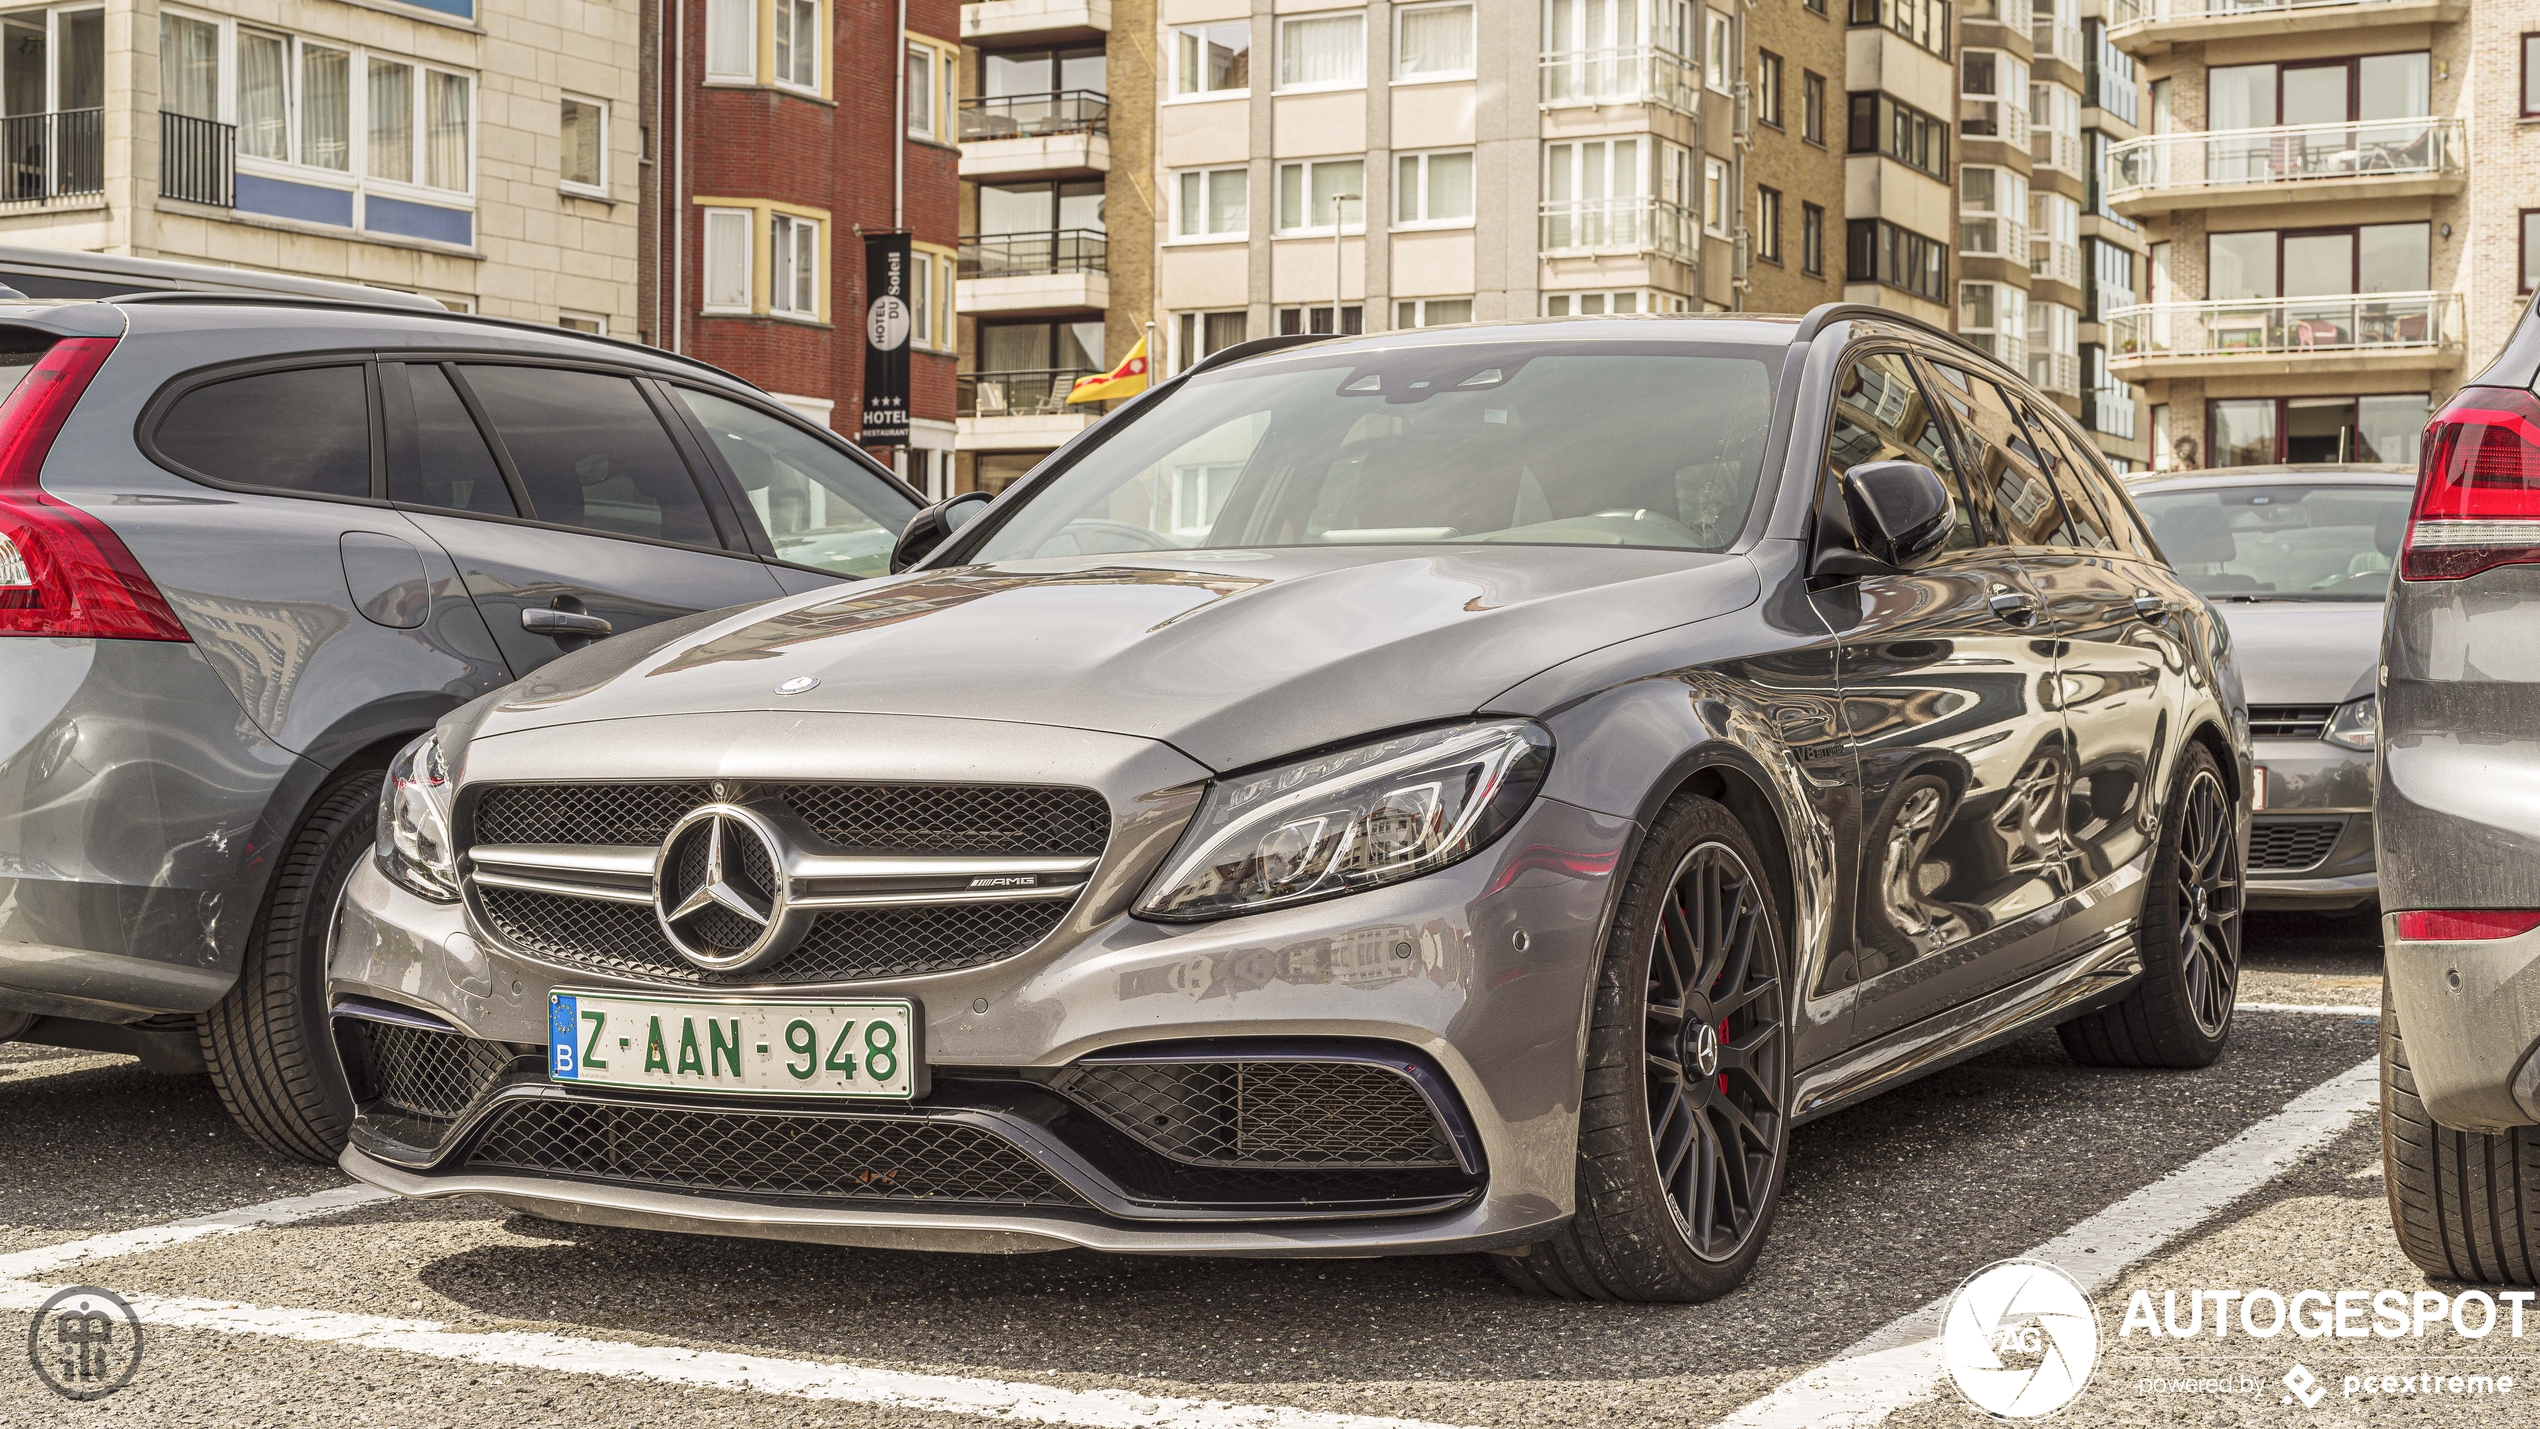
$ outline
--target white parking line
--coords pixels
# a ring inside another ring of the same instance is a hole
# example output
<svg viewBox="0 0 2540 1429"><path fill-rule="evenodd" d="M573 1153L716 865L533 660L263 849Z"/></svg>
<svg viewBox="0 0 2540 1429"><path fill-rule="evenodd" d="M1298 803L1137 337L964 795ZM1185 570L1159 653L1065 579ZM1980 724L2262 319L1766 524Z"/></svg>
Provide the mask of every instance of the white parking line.
<svg viewBox="0 0 2540 1429"><path fill-rule="evenodd" d="M2024 1255L2062 1267L2088 1292L2106 1284L2133 1264L2191 1230L2335 1138L2378 1105L2378 1056L2335 1076L2293 1100L2283 1110ZM1895 1411L1934 1394L1944 1377L1936 1337L1947 1301L1945 1296L1892 1322L1819 1368L1800 1375L1721 1421L1721 1429L1847 1429L1880 1423Z"/></svg>
<svg viewBox="0 0 2540 1429"><path fill-rule="evenodd" d="M2350 1016L2379 1019L2382 1009L2373 1005L2323 1005L2288 1003L2241 1002L2236 1004L2236 1010L2281 1013L2296 1013L2337 1016Z"/></svg>
<svg viewBox="0 0 2540 1429"><path fill-rule="evenodd" d="M1094 1429L1452 1429L1421 1421L1143 1394L1125 1390L1074 1390L1048 1385L888 1370L855 1365L599 1340L538 1332L457 1332L438 1322L304 1309L273 1309L235 1302L136 1295L124 1297L144 1323L403 1353L450 1361L553 1371L1024 1422L1088 1426ZM58 1287L29 1278L75 1265L168 1248L207 1237L285 1224L397 1198L364 1185L348 1187L0 1256L0 1310L33 1311Z"/></svg>

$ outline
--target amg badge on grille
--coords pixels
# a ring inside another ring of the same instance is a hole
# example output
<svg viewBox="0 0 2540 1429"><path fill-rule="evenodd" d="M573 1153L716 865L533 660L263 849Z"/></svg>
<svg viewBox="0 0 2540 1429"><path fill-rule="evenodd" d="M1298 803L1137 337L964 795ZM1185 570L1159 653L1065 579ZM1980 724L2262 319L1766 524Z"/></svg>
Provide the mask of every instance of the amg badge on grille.
<svg viewBox="0 0 2540 1429"><path fill-rule="evenodd" d="M662 929L675 949L698 967L715 972L743 972L777 961L793 950L808 927L810 915L790 908L786 851L777 833L761 816L734 804L710 803L690 811L669 831L656 872L653 900Z"/></svg>

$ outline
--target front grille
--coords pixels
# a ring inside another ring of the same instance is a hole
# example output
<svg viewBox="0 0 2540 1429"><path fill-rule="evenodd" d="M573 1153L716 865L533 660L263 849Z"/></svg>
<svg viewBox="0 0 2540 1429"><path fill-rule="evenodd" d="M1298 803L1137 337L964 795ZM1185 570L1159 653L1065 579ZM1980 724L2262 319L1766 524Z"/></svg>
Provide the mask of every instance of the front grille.
<svg viewBox="0 0 2540 1429"><path fill-rule="evenodd" d="M912 1116L835 1116L648 1108L601 1103L534 1100L499 1107L465 1158L470 1169L524 1170L638 1185L739 1196L1081 1208L1083 1200L1003 1136L976 1126Z"/></svg>
<svg viewBox="0 0 2540 1429"><path fill-rule="evenodd" d="M1111 832L1109 806L1096 790L1072 787L814 783L744 783L726 790L731 800L779 800L837 852L909 855L996 854L1061 857L1098 856ZM658 844L685 812L711 800L711 787L703 783L618 783L614 784L510 784L485 787L474 804L473 843Z"/></svg>
<svg viewBox="0 0 2540 1429"><path fill-rule="evenodd" d="M455 1120L501 1077L517 1055L508 1046L462 1035L350 1017L343 1019L355 1041L361 1063L355 1086L364 1101L375 1101L406 1115L441 1121Z"/></svg>
<svg viewBox="0 0 2540 1429"><path fill-rule="evenodd" d="M1131 1137L1178 1161L1204 1166L1272 1170L1444 1167L1458 1164L1427 1100L1410 1080L1380 1065L1362 1062L1296 1060L1079 1064L1062 1073L1054 1087Z"/></svg>
<svg viewBox="0 0 2540 1429"><path fill-rule="evenodd" d="M698 985L801 984L929 974L978 966L1022 952L1050 934L1074 905L1064 899L825 911L818 915L800 947L774 966L742 972L714 972L696 967L669 945L650 905L627 904L481 885L475 891L484 918L503 938L550 962L637 979Z"/></svg>
<svg viewBox="0 0 2540 1429"><path fill-rule="evenodd" d="M2344 825L2342 820L2257 823L2252 829L2247 866L2254 871L2295 872L2313 867L2327 858L2342 834Z"/></svg>
<svg viewBox="0 0 2540 1429"><path fill-rule="evenodd" d="M2252 705L2250 709L2251 732L2254 737L2277 738L2317 738L2322 736L2335 709L2333 705Z"/></svg>

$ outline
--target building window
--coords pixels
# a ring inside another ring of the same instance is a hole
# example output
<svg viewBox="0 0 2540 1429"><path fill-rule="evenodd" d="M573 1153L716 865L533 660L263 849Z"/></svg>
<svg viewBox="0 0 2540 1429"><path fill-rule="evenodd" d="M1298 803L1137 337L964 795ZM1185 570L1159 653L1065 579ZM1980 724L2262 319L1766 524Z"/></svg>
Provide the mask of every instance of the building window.
<svg viewBox="0 0 2540 1429"><path fill-rule="evenodd" d="M1849 21L1852 26L1873 26L1887 29L1923 49L1945 57L1950 53L1948 0L1850 0Z"/></svg>
<svg viewBox="0 0 2540 1429"><path fill-rule="evenodd" d="M1239 166L1209 170L1184 171L1176 176L1174 234L1177 239L1239 239L1248 233L1249 170Z"/></svg>
<svg viewBox="0 0 2540 1429"><path fill-rule="evenodd" d="M1396 305L1396 328L1401 329L1438 326L1471 322L1473 314L1473 301L1470 297L1399 300Z"/></svg>
<svg viewBox="0 0 2540 1429"><path fill-rule="evenodd" d="M1847 222L1847 282L1876 282L1940 304L1947 302L1945 244L1880 219L1860 219Z"/></svg>
<svg viewBox="0 0 2540 1429"><path fill-rule="evenodd" d="M1344 232L1359 232L1364 230L1364 159L1352 159L1286 163L1279 165L1277 231L1283 235L1332 233L1336 211Z"/></svg>
<svg viewBox="0 0 2540 1429"><path fill-rule="evenodd" d="M1397 227L1458 226L1469 224L1474 216L1474 154L1470 149L1398 156L1395 190Z"/></svg>
<svg viewBox="0 0 2540 1429"><path fill-rule="evenodd" d="M2137 76L2134 59L2111 44L2107 22L2094 18L2083 21L2086 48L2085 83L2085 104L2103 109L2132 125L2138 122L2138 97Z"/></svg>
<svg viewBox="0 0 2540 1429"><path fill-rule="evenodd" d="M2083 374L2083 421L2090 430L2130 441L2136 434L2136 393L2132 386L2111 376L2107 368L2105 346L2085 343L2080 349Z"/></svg>
<svg viewBox="0 0 2540 1429"><path fill-rule="evenodd" d="M1865 92L1850 95L1850 121L1847 146L1848 153L1879 153L1934 177L1946 177L1948 163L1947 146L1948 131L1945 122L1881 93Z"/></svg>
<svg viewBox="0 0 2540 1429"><path fill-rule="evenodd" d="M1965 137L1998 138L2018 148L2028 144L2029 69L2025 61L2001 52L1968 49L1960 57L1959 133Z"/></svg>
<svg viewBox="0 0 2540 1429"><path fill-rule="evenodd" d="M708 312L750 312L753 299L753 210L710 208L704 210L703 268L704 272L703 309Z"/></svg>
<svg viewBox="0 0 2540 1429"><path fill-rule="evenodd" d="M567 97L561 100L561 154L560 183L568 190L606 196L607 112L604 104Z"/></svg>
<svg viewBox="0 0 2540 1429"><path fill-rule="evenodd" d="M2427 393L2344 396L2209 401L2208 405L2210 466L2225 467L2295 463L2366 462L2417 465L2420 436L2432 409Z"/></svg>
<svg viewBox="0 0 2540 1429"><path fill-rule="evenodd" d="M607 318L602 315L561 311L558 318L558 326L568 330L595 336L607 336Z"/></svg>
<svg viewBox="0 0 2540 1429"><path fill-rule="evenodd" d="M1716 9L1705 9L1704 60L1707 87L1724 95L1732 92L1736 67L1736 49L1733 39L1733 21L1729 15Z"/></svg>
<svg viewBox="0 0 2540 1429"><path fill-rule="evenodd" d="M1282 18L1278 23L1279 90L1317 90L1355 87L1364 83L1365 26L1363 13Z"/></svg>
<svg viewBox="0 0 2540 1429"><path fill-rule="evenodd" d="M1810 12L1822 16L1827 15L1827 7L1826 0L1802 0L1803 7Z"/></svg>
<svg viewBox="0 0 2540 1429"><path fill-rule="evenodd" d="M2078 310L2066 304L2032 299L2028 305L2028 348L2026 373L2031 383L2046 392L2080 395L2078 364Z"/></svg>
<svg viewBox="0 0 2540 1429"><path fill-rule="evenodd" d="M1959 307L1958 325L1961 338L2017 371L2026 370L2027 293L2014 285L1988 282L1961 282L1958 286Z"/></svg>
<svg viewBox="0 0 2540 1429"><path fill-rule="evenodd" d="M2030 87L2031 101L2029 115L2031 151L2034 164L2055 168L2078 177L2082 175L2079 132L2080 96L2075 90L2058 83L2033 81Z"/></svg>
<svg viewBox="0 0 2540 1429"><path fill-rule="evenodd" d="M1960 169L1961 253L2027 260L2027 224L2028 194L2026 178L2013 170L1968 164Z"/></svg>
<svg viewBox="0 0 2540 1429"><path fill-rule="evenodd" d="M1556 292L1543 295L1544 316L1567 316L1631 315L1641 313L1684 312L1691 306L1689 299L1681 295L1642 290L1594 292Z"/></svg>
<svg viewBox="0 0 2540 1429"><path fill-rule="evenodd" d="M2523 210L2520 215L2520 292L2527 294L2540 287L2540 210Z"/></svg>
<svg viewBox="0 0 2540 1429"><path fill-rule="evenodd" d="M1332 333L1333 308L1330 303L1320 305L1283 307L1276 310L1277 331L1281 335L1317 334L1328 335ZM1361 335L1364 331L1364 313L1362 305L1350 304L1341 308L1341 335Z"/></svg>
<svg viewBox="0 0 2540 1429"><path fill-rule="evenodd" d="M1179 313L1175 319L1176 349L1176 370L1186 370L1210 354L1246 339L1249 318L1243 309L1230 311Z"/></svg>
<svg viewBox="0 0 2540 1429"><path fill-rule="evenodd" d="M161 28L180 45L174 101L196 109L236 115L238 157L265 175L342 191L348 187L389 197L424 189L464 195L473 189L473 77L355 48L322 44L286 35L168 15ZM68 75L58 81L60 107L97 107L103 96L73 95ZM225 104L217 47L225 30L234 49ZM376 214L356 216L347 199L336 222L370 228ZM464 243L471 238L454 231L413 234ZM357 93L361 117L358 143L354 120ZM162 55L163 77L172 60Z"/></svg>
<svg viewBox="0 0 2540 1429"><path fill-rule="evenodd" d="M1801 133L1804 141L1821 146L1825 143L1824 111L1827 86L1825 78L1819 74L1804 71L1801 113Z"/></svg>
<svg viewBox="0 0 2540 1429"><path fill-rule="evenodd" d="M1825 210L1817 204L1803 202L1801 226L1801 269L1806 274L1822 277L1825 271L1824 246Z"/></svg>
<svg viewBox="0 0 2540 1429"><path fill-rule="evenodd" d="M1781 57L1768 51L1759 51L1755 96L1755 116L1759 122L1777 129L1784 128L1782 95L1783 89L1783 62Z"/></svg>
<svg viewBox="0 0 2540 1429"><path fill-rule="evenodd" d="M771 221L773 243L771 310L799 317L817 317L818 310L819 224L814 220L786 214L774 214Z"/></svg>
<svg viewBox="0 0 2540 1429"><path fill-rule="evenodd" d="M1251 34L1249 22L1236 21L1176 28L1173 32L1174 58L1173 94L1177 97L1234 95L1249 89L1249 49Z"/></svg>
<svg viewBox="0 0 2540 1429"><path fill-rule="evenodd" d="M1475 7L1471 2L1399 7L1395 9L1395 78L1406 80L1470 78L1475 74Z"/></svg>
<svg viewBox="0 0 2540 1429"><path fill-rule="evenodd" d="M2522 37L2521 112L2527 116L2540 116L2540 34L2529 34Z"/></svg>
<svg viewBox="0 0 2540 1429"><path fill-rule="evenodd" d="M956 143L959 73L958 48L911 35L907 39L907 136L914 139L947 144Z"/></svg>
<svg viewBox="0 0 2540 1429"><path fill-rule="evenodd" d="M1757 227L1755 237L1755 255L1759 260L1779 265L1783 262L1781 235L1782 195L1777 189L1759 186L1757 192Z"/></svg>
<svg viewBox="0 0 2540 1429"><path fill-rule="evenodd" d="M1730 237L1731 166L1724 160L1706 155L1704 159L1704 177L1702 219L1705 231L1716 237Z"/></svg>
<svg viewBox="0 0 2540 1429"><path fill-rule="evenodd" d="M706 0L705 66L708 81L756 83L756 0Z"/></svg>
<svg viewBox="0 0 2540 1429"><path fill-rule="evenodd" d="M777 84L815 91L819 88L819 61L821 30L817 0L773 0L775 32L775 80Z"/></svg>
<svg viewBox="0 0 2540 1429"><path fill-rule="evenodd" d="M2134 305L2139 301L2135 270L2135 255L2129 250L2101 239L2091 238L2083 240L2088 256L2086 269L2089 280L2087 312L2089 321L2105 322L2113 310Z"/></svg>

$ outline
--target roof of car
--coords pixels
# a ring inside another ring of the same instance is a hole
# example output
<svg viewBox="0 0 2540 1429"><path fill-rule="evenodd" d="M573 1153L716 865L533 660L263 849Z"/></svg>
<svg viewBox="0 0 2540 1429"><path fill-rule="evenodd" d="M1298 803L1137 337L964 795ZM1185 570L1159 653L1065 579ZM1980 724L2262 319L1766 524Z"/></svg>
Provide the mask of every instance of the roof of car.
<svg viewBox="0 0 2540 1429"><path fill-rule="evenodd" d="M2417 472L2413 465L2358 463L2296 463L2201 469L2181 472L2129 473L2125 478L2126 487L2136 494L2266 484L2292 484L2315 485L2330 481L2372 485L2413 486Z"/></svg>

